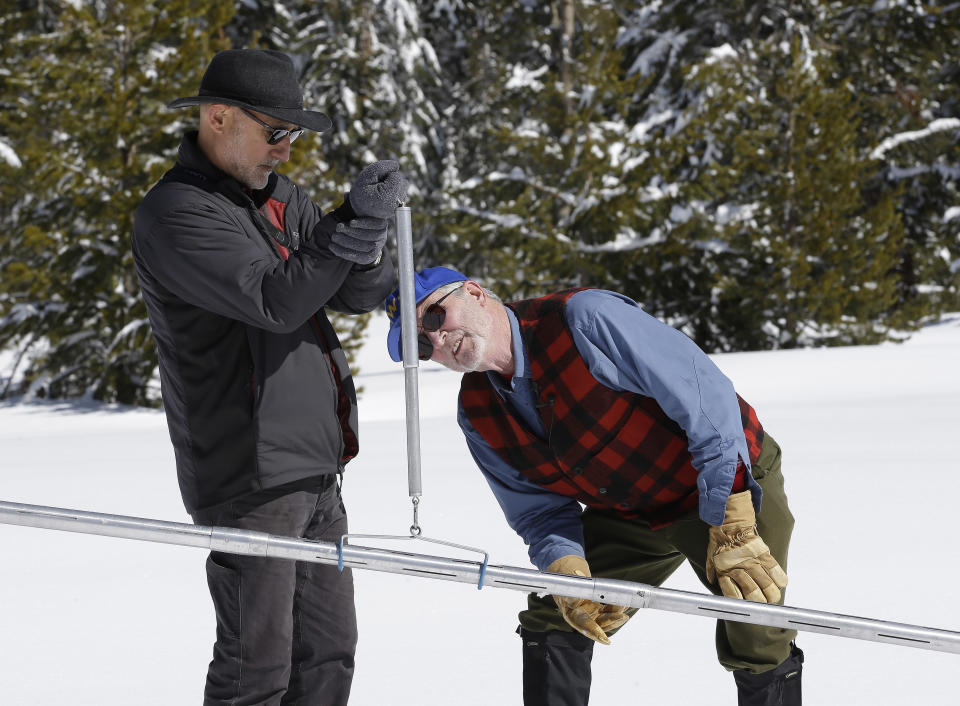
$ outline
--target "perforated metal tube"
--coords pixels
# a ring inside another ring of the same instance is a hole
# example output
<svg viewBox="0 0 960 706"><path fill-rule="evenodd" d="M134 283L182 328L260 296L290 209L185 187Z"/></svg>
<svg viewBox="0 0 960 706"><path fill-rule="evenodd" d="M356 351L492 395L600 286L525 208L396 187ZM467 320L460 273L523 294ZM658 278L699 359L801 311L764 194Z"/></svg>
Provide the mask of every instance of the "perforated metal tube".
<svg viewBox="0 0 960 706"><path fill-rule="evenodd" d="M229 553L272 557L344 566L513 590L564 595L641 609L649 608L719 619L785 628L936 651L960 654L960 632L784 606L769 605L609 579L595 579L545 573L515 567L486 565L477 562L350 545L339 548L337 544L275 536L260 532L205 526L0 501L0 523L197 547Z"/></svg>

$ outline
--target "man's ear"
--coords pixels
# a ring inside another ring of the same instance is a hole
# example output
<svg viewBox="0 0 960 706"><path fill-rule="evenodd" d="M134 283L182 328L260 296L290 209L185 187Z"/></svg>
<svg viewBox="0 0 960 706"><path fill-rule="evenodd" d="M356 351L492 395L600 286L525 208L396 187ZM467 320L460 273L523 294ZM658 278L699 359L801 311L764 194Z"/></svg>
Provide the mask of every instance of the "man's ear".
<svg viewBox="0 0 960 706"><path fill-rule="evenodd" d="M487 298L486 293L480 285L471 280L467 280L463 286L466 296L470 296L476 298L478 303L482 306L485 305Z"/></svg>
<svg viewBox="0 0 960 706"><path fill-rule="evenodd" d="M201 121L214 133L221 134L225 132L225 127L227 118L228 106L221 104L207 104L202 107Z"/></svg>

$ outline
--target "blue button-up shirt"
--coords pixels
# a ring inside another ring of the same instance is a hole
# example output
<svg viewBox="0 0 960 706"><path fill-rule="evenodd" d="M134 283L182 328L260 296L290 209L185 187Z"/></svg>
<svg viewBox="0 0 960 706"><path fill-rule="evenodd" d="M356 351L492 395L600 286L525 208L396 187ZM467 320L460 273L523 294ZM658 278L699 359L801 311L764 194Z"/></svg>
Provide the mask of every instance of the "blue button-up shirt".
<svg viewBox="0 0 960 706"><path fill-rule="evenodd" d="M632 299L607 290L587 290L574 294L567 302L566 315L576 347L594 378L613 390L631 392L654 398L666 414L685 431L698 477L699 515L708 524L721 525L738 463L741 458L748 469L748 484L758 511L762 491L749 473L750 461L738 401L731 382L690 338L644 312ZM457 417L469 449L488 482L509 523L528 545L531 560L541 571L559 557L570 554L583 555L583 536L580 518L581 506L575 499L556 494L531 481L509 466L471 425L460 406ZM512 334L514 373L509 382L496 372L487 372L494 389L524 423L542 439L546 436L537 408L529 362L516 315L507 308Z"/></svg>

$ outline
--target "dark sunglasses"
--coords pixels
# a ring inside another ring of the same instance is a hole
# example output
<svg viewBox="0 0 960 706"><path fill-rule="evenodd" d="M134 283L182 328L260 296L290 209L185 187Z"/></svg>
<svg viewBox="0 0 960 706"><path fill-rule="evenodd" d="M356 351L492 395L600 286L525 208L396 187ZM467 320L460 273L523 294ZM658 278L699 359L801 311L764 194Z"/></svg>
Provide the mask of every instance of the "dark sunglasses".
<svg viewBox="0 0 960 706"><path fill-rule="evenodd" d="M445 321L445 309L440 305L444 300L463 286L461 282L459 286L444 295L425 310L421 318L421 329L425 332L434 332L438 331ZM425 361L429 360L432 356L434 348L432 343L424 332L418 335L418 356L420 360Z"/></svg>
<svg viewBox="0 0 960 706"><path fill-rule="evenodd" d="M303 134L304 130L300 128L291 129L277 128L268 124L261 120L256 115L244 108L240 108L244 113L253 120L271 132L266 141L270 145L276 145L289 135L291 144Z"/></svg>

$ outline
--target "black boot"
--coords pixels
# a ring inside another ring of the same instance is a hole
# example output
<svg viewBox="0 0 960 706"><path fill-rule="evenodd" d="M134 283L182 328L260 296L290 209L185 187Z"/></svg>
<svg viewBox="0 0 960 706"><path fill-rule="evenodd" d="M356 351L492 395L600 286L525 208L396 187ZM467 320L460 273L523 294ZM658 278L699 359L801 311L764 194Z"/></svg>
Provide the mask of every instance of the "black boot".
<svg viewBox="0 0 960 706"><path fill-rule="evenodd" d="M591 681L591 663L594 642L578 633L555 630L544 632L533 632L520 627L517 631L522 640L523 670L523 706L588 706Z"/></svg>
<svg viewBox="0 0 960 706"><path fill-rule="evenodd" d="M745 670L737 670L732 673L738 688L738 706L801 706L801 678L803 659L803 652L791 642L791 653L782 663L772 670L759 674L753 674Z"/></svg>

